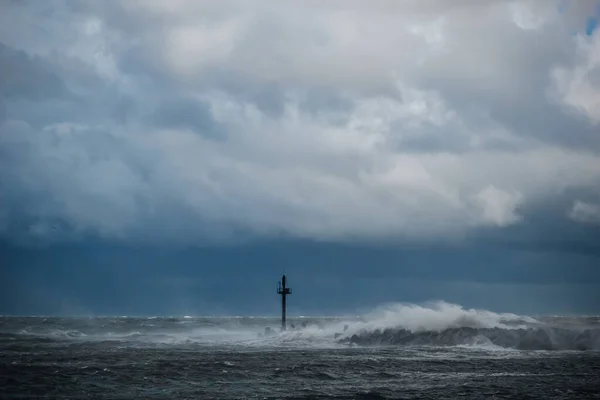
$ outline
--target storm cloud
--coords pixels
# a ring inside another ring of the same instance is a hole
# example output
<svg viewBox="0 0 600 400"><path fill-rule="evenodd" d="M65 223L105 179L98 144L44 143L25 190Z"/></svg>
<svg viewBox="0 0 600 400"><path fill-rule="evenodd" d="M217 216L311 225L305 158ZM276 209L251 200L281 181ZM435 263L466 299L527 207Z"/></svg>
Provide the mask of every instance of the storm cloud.
<svg viewBox="0 0 600 400"><path fill-rule="evenodd" d="M135 314L278 313L273 282L285 270L295 288L290 313L333 313L364 309L389 301L418 302L441 299L471 307L520 312L598 312L600 268L600 1L501 0L257 1L146 0L102 1L0 1L0 283L0 314Z"/></svg>
<svg viewBox="0 0 600 400"><path fill-rule="evenodd" d="M40 2L4 2L0 14L0 232L9 242L69 241L91 236L112 240L186 243L281 237L334 241L360 240L425 241L454 240L475 235L495 235L521 226L531 241L544 239L547 222L569 227L569 235L590 242L589 229L598 234L600 198L600 32L587 22L598 14L598 2L506 1L301 2L179 1L52 1Z"/></svg>

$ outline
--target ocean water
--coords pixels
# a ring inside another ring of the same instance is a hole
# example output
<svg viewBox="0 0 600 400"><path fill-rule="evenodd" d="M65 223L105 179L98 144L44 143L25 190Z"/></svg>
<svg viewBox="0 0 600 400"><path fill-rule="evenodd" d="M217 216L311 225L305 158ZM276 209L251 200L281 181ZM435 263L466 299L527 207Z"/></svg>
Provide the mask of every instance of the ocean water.
<svg viewBox="0 0 600 400"><path fill-rule="evenodd" d="M289 317L287 331L279 332L277 318L245 317L88 317L84 318L0 317L0 399L126 399L139 398L178 399L295 398L299 399L476 398L600 398L600 318L592 316L568 317L530 317L464 309L444 302L422 306L399 304L382 307L366 315L334 318ZM274 328L274 335L264 335L265 327Z"/></svg>

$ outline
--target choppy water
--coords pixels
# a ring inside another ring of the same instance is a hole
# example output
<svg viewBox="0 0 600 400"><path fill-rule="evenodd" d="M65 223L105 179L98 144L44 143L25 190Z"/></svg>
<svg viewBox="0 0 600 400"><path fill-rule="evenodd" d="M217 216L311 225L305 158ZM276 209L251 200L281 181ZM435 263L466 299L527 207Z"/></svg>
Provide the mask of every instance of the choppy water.
<svg viewBox="0 0 600 400"><path fill-rule="evenodd" d="M431 398L600 398L600 317L558 317L534 318L474 311L443 303L428 306L392 305L360 318L291 318L288 322L297 328L270 336L260 335L266 326L277 328L278 320L269 318L189 318L78 318L0 317L0 398L104 398L119 399L142 398Z"/></svg>

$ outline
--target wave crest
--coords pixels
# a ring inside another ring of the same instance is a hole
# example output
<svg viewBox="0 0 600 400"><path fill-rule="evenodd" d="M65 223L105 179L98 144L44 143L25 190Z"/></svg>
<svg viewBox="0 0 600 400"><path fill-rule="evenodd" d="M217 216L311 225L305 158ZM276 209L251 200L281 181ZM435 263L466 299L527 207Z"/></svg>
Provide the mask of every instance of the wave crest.
<svg viewBox="0 0 600 400"><path fill-rule="evenodd" d="M581 331L557 327L517 329L491 328L479 328L464 327L460 328L450 328L440 331L427 331L413 332L409 330L389 328L383 330L365 331L341 338L338 342L362 345L420 345L443 346L471 345L484 342L500 347L526 350L600 350L600 330L588 328Z"/></svg>
<svg viewBox="0 0 600 400"><path fill-rule="evenodd" d="M513 314L500 314L485 310L465 309L461 306L440 301L424 305L404 304L388 304L377 309L368 315L364 321L351 327L337 342L361 345L414 345L453 346L483 344L522 350L600 350L600 325L559 324L554 321L540 320L532 317Z"/></svg>

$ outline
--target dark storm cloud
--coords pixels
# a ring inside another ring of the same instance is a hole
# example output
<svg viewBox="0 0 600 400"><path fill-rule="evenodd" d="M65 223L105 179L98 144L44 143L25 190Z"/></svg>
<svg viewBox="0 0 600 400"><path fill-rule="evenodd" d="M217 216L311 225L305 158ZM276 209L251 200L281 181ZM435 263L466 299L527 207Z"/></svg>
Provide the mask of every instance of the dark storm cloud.
<svg viewBox="0 0 600 400"><path fill-rule="evenodd" d="M186 98L180 98L176 99L170 99L161 103L151 117L151 121L157 126L171 128L190 129L197 133L209 136L214 136L218 134L216 124L212 117L210 109L210 105L204 102Z"/></svg>
<svg viewBox="0 0 600 400"><path fill-rule="evenodd" d="M600 33L586 25L599 2L432 0L425 1L265 2L176 0L82 1L0 2L0 313L125 314L271 313L276 277L283 271L293 277L296 298L290 304L291 312L351 312L383 302L441 299L470 306L522 312L598 312L600 276L600 95L598 81Z"/></svg>
<svg viewBox="0 0 600 400"><path fill-rule="evenodd" d="M42 100L50 98L57 98L65 96L68 92L63 82L53 71L52 66L41 57L34 57L30 56L24 51L15 49L0 43L0 71L2 71L2 79L0 79L0 96L10 100L28 99L29 100Z"/></svg>
<svg viewBox="0 0 600 400"><path fill-rule="evenodd" d="M600 255L600 224L594 223L582 223L583 221L573 217L574 199L578 199L586 204L600 204L600 181L596 190L571 190L552 198L544 198L521 207L519 211L524 217L524 222L510 226L501 231L487 228L473 230L469 235L470 240L477 246L487 246L536 252L557 254L561 253L589 255L594 264Z"/></svg>
<svg viewBox="0 0 600 400"><path fill-rule="evenodd" d="M0 84L0 139L2 196L4 204L2 231L7 239L36 240L98 236L122 241L201 242L212 235L221 239L280 236L335 241L433 242L481 235L500 242L561 243L570 248L593 248L594 212L600 201L595 193L600 177L598 123L595 111L598 32L585 35L585 24L594 8L575 3L561 10L552 2L507 3L466 1L450 6L443 1L392 3L307 6L298 4L266 2L251 8L243 3L178 2L52 2L3 4L0 33L0 65L6 73Z"/></svg>
<svg viewBox="0 0 600 400"><path fill-rule="evenodd" d="M0 124L3 124L6 118L6 106L3 100L0 100Z"/></svg>

